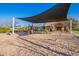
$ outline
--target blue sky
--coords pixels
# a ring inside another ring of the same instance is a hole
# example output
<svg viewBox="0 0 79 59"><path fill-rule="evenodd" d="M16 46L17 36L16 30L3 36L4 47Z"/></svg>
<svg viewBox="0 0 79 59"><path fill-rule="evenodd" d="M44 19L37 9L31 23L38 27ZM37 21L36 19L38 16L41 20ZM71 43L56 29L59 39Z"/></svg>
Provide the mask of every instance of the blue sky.
<svg viewBox="0 0 79 59"><path fill-rule="evenodd" d="M7 25L11 24L12 20L12 18L13 16L18 17L27 17L36 15L43 12L44 11L50 8L56 4L50 3L34 3L36 4L30 3L15 3L17 4L13 3L0 3L0 25ZM72 3L68 13L68 17L72 17L79 20L79 4L77 3L78 4L74 3L73 4ZM24 26L28 25L27 26L31 23L20 20L16 19L16 21L17 23L22 25L22 26L26 25Z"/></svg>

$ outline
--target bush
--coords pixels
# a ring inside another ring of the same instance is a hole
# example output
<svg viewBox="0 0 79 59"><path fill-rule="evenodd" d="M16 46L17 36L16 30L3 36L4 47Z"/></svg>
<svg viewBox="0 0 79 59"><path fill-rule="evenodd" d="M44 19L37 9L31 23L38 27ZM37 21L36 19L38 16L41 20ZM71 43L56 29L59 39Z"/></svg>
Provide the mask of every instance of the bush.
<svg viewBox="0 0 79 59"><path fill-rule="evenodd" d="M8 27L0 27L0 33L5 33L10 31L10 28Z"/></svg>

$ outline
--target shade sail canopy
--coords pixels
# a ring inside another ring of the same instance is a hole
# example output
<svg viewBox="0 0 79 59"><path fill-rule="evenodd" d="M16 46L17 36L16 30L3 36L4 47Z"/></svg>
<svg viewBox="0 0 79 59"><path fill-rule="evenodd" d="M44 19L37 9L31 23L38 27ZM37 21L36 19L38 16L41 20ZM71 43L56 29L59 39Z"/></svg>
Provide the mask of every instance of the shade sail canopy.
<svg viewBox="0 0 79 59"><path fill-rule="evenodd" d="M22 18L18 18L20 19L34 23L40 23L51 22L56 21L67 20L67 15L70 5L70 3L59 3L49 9L37 15L30 17Z"/></svg>

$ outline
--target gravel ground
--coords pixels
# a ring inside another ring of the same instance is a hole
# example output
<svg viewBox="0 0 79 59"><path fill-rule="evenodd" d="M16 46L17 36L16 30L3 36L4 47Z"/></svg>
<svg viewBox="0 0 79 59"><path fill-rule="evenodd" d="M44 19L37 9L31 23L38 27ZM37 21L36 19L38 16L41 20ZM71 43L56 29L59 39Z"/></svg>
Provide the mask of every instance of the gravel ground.
<svg viewBox="0 0 79 59"><path fill-rule="evenodd" d="M69 33L65 33L55 32L56 33L48 34L33 34L22 36L15 34L14 35L0 34L0 55L3 56L79 56L79 39L78 35L77 37Z"/></svg>

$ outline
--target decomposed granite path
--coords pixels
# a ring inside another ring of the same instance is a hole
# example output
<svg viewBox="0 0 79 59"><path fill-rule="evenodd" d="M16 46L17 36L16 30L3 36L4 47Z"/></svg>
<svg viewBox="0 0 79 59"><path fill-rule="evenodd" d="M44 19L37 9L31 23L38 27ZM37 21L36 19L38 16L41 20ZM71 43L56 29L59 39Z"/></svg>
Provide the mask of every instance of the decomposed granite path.
<svg viewBox="0 0 79 59"><path fill-rule="evenodd" d="M33 34L22 36L16 35L18 34L10 35L4 34L0 34L0 55L3 56L79 56L79 38L69 33L56 33L56 32L52 34Z"/></svg>

